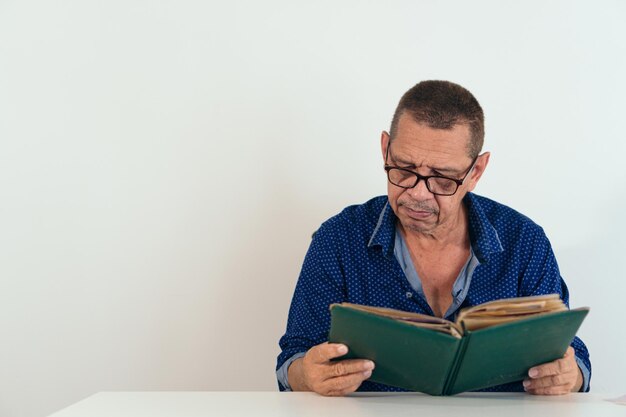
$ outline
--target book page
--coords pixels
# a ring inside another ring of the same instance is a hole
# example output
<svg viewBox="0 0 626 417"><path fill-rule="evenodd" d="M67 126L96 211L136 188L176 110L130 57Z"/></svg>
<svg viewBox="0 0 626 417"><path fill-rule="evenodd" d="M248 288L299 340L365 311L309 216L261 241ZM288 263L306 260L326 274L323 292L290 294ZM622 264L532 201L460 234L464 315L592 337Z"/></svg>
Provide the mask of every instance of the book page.
<svg viewBox="0 0 626 417"><path fill-rule="evenodd" d="M430 329L441 332L446 333L458 338L462 337L462 328L456 323L451 322L442 318L416 313L409 312L387 308L368 306L349 303L341 303L339 305L367 312L407 323L417 327Z"/></svg>
<svg viewBox="0 0 626 417"><path fill-rule="evenodd" d="M457 319L457 324L462 325L468 330L475 330L500 324L519 320L539 314L543 314L567 310L567 308L560 298L558 294L545 295L498 300L493 301L465 309L460 313Z"/></svg>

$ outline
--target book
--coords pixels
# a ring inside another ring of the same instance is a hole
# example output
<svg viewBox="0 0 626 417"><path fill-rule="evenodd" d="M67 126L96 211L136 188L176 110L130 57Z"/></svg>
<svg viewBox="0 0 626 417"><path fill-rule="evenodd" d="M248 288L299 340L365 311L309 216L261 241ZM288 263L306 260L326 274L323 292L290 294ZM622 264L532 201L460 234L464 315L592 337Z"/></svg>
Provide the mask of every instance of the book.
<svg viewBox="0 0 626 417"><path fill-rule="evenodd" d="M372 360L376 365L370 380L384 384L434 395L451 395L523 380L531 367L556 360L562 357L589 311L587 307L569 310L560 299L558 294L498 300L463 309L455 322L427 315L385 308L345 303L330 305L331 323L328 342L347 344L349 352L337 360L356 358Z"/></svg>

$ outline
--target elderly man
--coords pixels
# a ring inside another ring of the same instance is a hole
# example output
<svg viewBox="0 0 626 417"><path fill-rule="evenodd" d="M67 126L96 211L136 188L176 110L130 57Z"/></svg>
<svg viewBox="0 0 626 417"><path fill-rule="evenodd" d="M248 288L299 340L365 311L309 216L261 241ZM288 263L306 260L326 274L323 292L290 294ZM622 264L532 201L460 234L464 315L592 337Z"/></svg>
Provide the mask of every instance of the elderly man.
<svg viewBox="0 0 626 417"><path fill-rule="evenodd" d="M375 363L358 359L331 361L347 352L347 346L327 343L330 320L329 307L331 303L347 302L385 307L434 315L453 321L460 309L496 299L556 293L568 304L568 289L560 274L551 246L542 229L528 218L508 207L472 193L488 165L490 153L481 153L484 135L484 118L482 109L471 93L459 85L444 81L426 81L418 84L404 94L395 112L389 133L381 134L381 150L388 179L387 196L376 197L361 205L350 206L321 225L314 236L304 262L292 301L285 335L280 340L281 352L276 366L280 390L309 390L325 395L344 395L354 391L397 391L401 389L368 381ZM588 391L591 369L588 352L583 342L575 337L563 358L530 369L525 381L492 387L489 391L526 391L533 394L563 394L574 391Z"/></svg>

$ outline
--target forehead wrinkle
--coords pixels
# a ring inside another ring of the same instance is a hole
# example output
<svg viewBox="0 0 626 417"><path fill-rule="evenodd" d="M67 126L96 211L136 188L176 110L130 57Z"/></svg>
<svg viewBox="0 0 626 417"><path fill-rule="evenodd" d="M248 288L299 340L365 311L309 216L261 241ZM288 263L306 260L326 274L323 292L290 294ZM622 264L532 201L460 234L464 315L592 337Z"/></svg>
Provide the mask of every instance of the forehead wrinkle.
<svg viewBox="0 0 626 417"><path fill-rule="evenodd" d="M445 163L434 161L430 162L426 156L419 158L419 160L413 160L402 155L399 155L394 152L393 149L390 149L390 157L393 161L408 165L417 169L418 168L425 167L433 171L454 173L458 173L462 171L464 167L452 167ZM449 153L444 151L443 153L450 157L455 157Z"/></svg>
<svg viewBox="0 0 626 417"><path fill-rule="evenodd" d="M416 121L408 114L403 114L399 120L397 130L389 145L391 149L390 155L416 167L425 166L432 170L452 172L462 172L465 168L465 159L471 159L467 153L467 145L470 135L469 126L462 124L456 125L449 129L437 129ZM412 160L409 158L417 158Z"/></svg>

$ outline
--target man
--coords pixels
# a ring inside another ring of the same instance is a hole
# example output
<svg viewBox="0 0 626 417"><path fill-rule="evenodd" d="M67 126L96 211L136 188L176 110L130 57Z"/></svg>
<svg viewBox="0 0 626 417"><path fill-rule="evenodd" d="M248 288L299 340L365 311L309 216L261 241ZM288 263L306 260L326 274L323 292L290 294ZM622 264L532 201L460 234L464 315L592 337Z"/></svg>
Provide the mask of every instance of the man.
<svg viewBox="0 0 626 417"><path fill-rule="evenodd" d="M471 93L459 85L443 81L426 81L418 84L405 93L396 109L389 133L382 132L381 149L388 178L388 196L377 197L361 205L349 207L323 224L315 234L304 262L291 305L286 332L280 341L282 351L278 358L277 373L280 390L309 390L325 395L344 395L354 391L397 391L401 389L368 381L375 363L359 359L330 361L348 352L346 345L326 343L330 323L329 304L347 302L385 307L434 315L453 321L460 309L496 299L554 293L558 293L567 305L569 296L567 286L561 277L549 242L541 228L526 217L499 203L471 193L485 171L490 157L489 152L481 153L484 135L484 118L482 109ZM583 342L575 337L563 358L530 369L525 381L493 387L487 391L526 391L533 394L563 394L574 391L588 391L591 369L588 352Z"/></svg>

